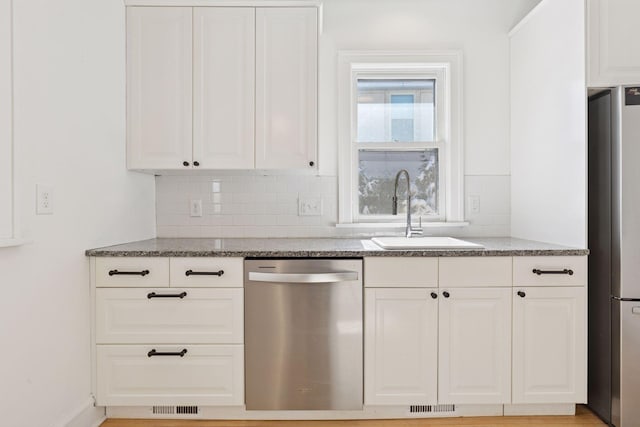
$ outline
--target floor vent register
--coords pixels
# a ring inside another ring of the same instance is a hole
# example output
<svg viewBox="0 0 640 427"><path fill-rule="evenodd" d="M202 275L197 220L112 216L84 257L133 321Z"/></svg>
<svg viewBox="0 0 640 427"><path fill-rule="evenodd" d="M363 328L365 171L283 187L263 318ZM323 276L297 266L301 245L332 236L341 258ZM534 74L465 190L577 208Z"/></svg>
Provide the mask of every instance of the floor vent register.
<svg viewBox="0 0 640 427"><path fill-rule="evenodd" d="M199 410L198 406L152 406L152 413L155 415L197 415Z"/></svg>
<svg viewBox="0 0 640 427"><path fill-rule="evenodd" d="M444 404L439 405L411 405L409 408L409 413L412 414L437 413L441 413L446 412L448 413L455 412L455 405L451 404L448 405Z"/></svg>

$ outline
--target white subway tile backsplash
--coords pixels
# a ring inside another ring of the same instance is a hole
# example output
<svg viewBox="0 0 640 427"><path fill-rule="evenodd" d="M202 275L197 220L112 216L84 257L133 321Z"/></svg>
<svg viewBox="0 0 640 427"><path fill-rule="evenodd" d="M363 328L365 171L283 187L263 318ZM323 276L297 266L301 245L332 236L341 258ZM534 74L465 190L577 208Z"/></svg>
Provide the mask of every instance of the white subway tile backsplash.
<svg viewBox="0 0 640 427"><path fill-rule="evenodd" d="M378 229L336 228L338 205L338 178L333 176L285 175L254 175L227 172L214 176L156 176L157 237L336 237L386 235L402 233L397 229ZM508 236L510 224L510 176L465 176L465 203L469 195L479 196L480 212L472 213L466 207L466 219L471 224L467 227L427 230L427 234L463 236ZM322 199L322 214L317 216L298 216L298 200L301 197ZM203 203L203 217L189 217L189 199L201 199Z"/></svg>

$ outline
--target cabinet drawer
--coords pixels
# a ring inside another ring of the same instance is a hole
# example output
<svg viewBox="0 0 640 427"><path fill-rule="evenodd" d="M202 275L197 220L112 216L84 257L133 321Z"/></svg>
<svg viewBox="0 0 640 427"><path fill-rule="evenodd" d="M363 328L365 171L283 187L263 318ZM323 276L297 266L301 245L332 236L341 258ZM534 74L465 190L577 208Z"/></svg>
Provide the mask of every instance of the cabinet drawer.
<svg viewBox="0 0 640 427"><path fill-rule="evenodd" d="M177 405L242 405L244 401L244 386L243 345L220 346L222 345L127 345L121 346L97 345L97 405L102 406ZM179 353L183 351L183 356L177 355L148 356L152 350L159 352Z"/></svg>
<svg viewBox="0 0 640 427"><path fill-rule="evenodd" d="M201 257L202 258L170 258L170 282L172 287L243 287L243 258L217 257L219 258Z"/></svg>
<svg viewBox="0 0 640 427"><path fill-rule="evenodd" d="M541 256L539 257L514 257L513 265L514 269L514 286L584 286L586 283L587 256Z"/></svg>
<svg viewBox="0 0 640 427"><path fill-rule="evenodd" d="M435 257L431 258L413 257L369 257L364 259L364 279L365 287L437 287L438 279L438 259Z"/></svg>
<svg viewBox="0 0 640 427"><path fill-rule="evenodd" d="M108 258L96 258L96 287L162 287L169 286L169 258L137 257L110 257Z"/></svg>
<svg viewBox="0 0 640 427"><path fill-rule="evenodd" d="M232 344L243 342L243 289L169 289L165 288L153 289L139 289L96 289L96 342L116 344L135 343L216 343Z"/></svg>
<svg viewBox="0 0 640 427"><path fill-rule="evenodd" d="M451 258L439 258L439 287L508 287L512 286L512 257L451 257Z"/></svg>

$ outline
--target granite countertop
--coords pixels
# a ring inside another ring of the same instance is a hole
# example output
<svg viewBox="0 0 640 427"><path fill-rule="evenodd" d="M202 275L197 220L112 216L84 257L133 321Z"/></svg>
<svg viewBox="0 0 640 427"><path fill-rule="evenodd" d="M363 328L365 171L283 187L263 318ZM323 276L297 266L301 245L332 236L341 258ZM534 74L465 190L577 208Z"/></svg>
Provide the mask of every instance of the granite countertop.
<svg viewBox="0 0 640 427"><path fill-rule="evenodd" d="M410 249L386 250L379 247L368 239L340 238L158 238L87 250L85 254L89 256L130 257L281 257L353 257L376 256L431 257L466 256L572 256L588 255L588 249L573 248L552 244L505 237L494 238L463 238L464 240L483 245L483 248L461 249Z"/></svg>

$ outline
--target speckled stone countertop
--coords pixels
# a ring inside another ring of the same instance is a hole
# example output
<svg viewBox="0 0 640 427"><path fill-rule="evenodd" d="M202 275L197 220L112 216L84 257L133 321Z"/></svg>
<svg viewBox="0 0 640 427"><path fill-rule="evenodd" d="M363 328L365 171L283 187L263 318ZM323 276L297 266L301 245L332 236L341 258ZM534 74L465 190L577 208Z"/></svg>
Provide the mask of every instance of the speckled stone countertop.
<svg viewBox="0 0 640 427"><path fill-rule="evenodd" d="M572 248L545 243L511 238L464 238L464 240L483 245L483 248L461 249L408 249L390 250L382 249L368 239L317 238L159 238L139 241L101 248L90 249L85 252L87 256L133 257L345 257L384 256L425 257L476 256L554 256L587 255L589 251L585 249Z"/></svg>

